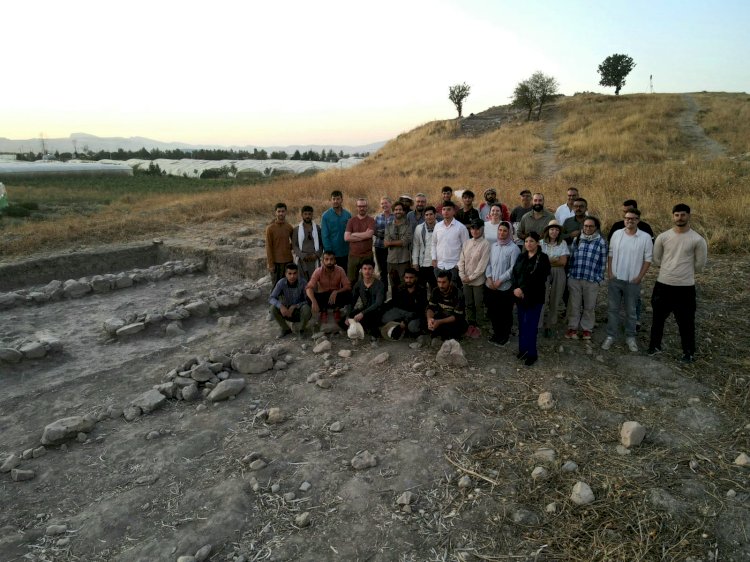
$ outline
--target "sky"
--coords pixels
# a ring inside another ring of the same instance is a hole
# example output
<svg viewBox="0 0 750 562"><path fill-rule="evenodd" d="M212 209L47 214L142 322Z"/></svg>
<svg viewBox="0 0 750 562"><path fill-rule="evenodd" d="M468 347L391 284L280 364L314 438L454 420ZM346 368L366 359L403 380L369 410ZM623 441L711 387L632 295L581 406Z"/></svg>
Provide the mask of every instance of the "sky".
<svg viewBox="0 0 750 562"><path fill-rule="evenodd" d="M610 54L625 53L638 65L627 78L622 94L649 92L652 74L654 92L719 91L750 92L750 3L745 0L591 0L381 0L377 2L288 0L133 1L127 2L37 0L5 3L0 8L0 137L15 139L68 137L71 133L82 132L104 137L142 136L162 141L201 144L272 146L296 144L362 145L389 139L429 121L457 116L448 96L449 86L465 82L472 88L463 115L510 103L515 86L538 70L557 78L560 92L569 95L583 91L614 92L599 85L598 65Z"/></svg>

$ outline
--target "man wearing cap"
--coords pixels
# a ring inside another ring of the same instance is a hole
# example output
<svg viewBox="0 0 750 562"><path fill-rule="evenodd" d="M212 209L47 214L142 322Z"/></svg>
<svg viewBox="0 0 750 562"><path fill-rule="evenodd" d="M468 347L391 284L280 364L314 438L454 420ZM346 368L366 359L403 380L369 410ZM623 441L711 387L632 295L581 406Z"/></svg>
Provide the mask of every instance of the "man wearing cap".
<svg viewBox="0 0 750 562"><path fill-rule="evenodd" d="M521 218L517 232L519 239L524 240L531 231L539 233L543 232L545 226L552 220L554 220L554 214L544 208L544 203L545 199L543 193L534 193L532 197L532 206L531 211L527 213Z"/></svg>
<svg viewBox="0 0 750 562"><path fill-rule="evenodd" d="M480 218L474 218L470 224L470 230L471 238L465 242L461 250L458 266L459 276L462 282L466 309L466 317L468 325L467 334L473 338L478 338L482 335L478 325L478 315L483 307L483 294L486 277L485 273L490 255L490 243L483 235L484 223Z"/></svg>
<svg viewBox="0 0 750 562"><path fill-rule="evenodd" d="M574 215L574 208L573 204L575 199L579 197L579 190L575 187L570 187L567 191L567 201L558 207L555 213L555 218L562 226L566 220Z"/></svg>
<svg viewBox="0 0 750 562"><path fill-rule="evenodd" d="M436 205L436 209L438 217L442 217L442 212L443 206L446 202L451 201L452 203L453 189L451 186L447 186L442 187L441 194L441 199L440 204ZM437 219L440 220L440 218Z"/></svg>
<svg viewBox="0 0 750 562"><path fill-rule="evenodd" d="M525 214L532 210L532 192L528 189L524 189L519 193L521 200L521 204L513 209L510 215L510 223L517 225Z"/></svg>
<svg viewBox="0 0 750 562"><path fill-rule="evenodd" d="M425 222L424 212L427 205L427 196L423 193L418 193L415 197L415 208L407 213L407 220L413 232L414 232L417 226Z"/></svg>
<svg viewBox="0 0 750 562"><path fill-rule="evenodd" d="M695 318L696 304L695 273L703 271L707 260L707 241L690 227L690 206L681 203L674 206L672 212L673 228L659 235L656 240L653 255L653 262L660 267L659 274L652 293L653 320L648 355L660 354L665 321L670 313L674 313L679 330L683 354L682 361L688 363L694 362L695 346Z"/></svg>
<svg viewBox="0 0 750 562"><path fill-rule="evenodd" d="M451 201L446 201L443 206L443 220L435 225L432 238L432 264L436 271L436 276L441 271L449 271L453 283L460 287L461 283L458 273L458 263L462 246L469 238L469 233L465 226L454 218L455 204Z"/></svg>
<svg viewBox="0 0 750 562"><path fill-rule="evenodd" d="M473 203L475 196L472 190L467 189L461 194L462 204L462 208L457 210L455 215L455 219L465 225L467 228L473 219L479 219L479 213L477 209L473 207Z"/></svg>
<svg viewBox="0 0 750 562"><path fill-rule="evenodd" d="M497 199L497 193L495 188L487 188L484 192L483 196L485 201L479 206L479 216L484 222L488 221L490 211L493 205L499 205L501 209L501 220L506 221L510 221L510 214L506 205L500 203Z"/></svg>
<svg viewBox="0 0 750 562"><path fill-rule="evenodd" d="M384 243L386 248L388 248L388 275L392 294L401 284L405 270L409 267L411 259L412 230L406 220L404 206L402 203L398 202L393 205L394 221L386 227L385 239Z"/></svg>
<svg viewBox="0 0 750 562"><path fill-rule="evenodd" d="M653 258L653 244L649 235L637 228L640 211L631 207L625 214L626 227L613 235L609 249L607 265L608 287L608 307L607 336L602 345L602 349L609 350L618 335L620 308L624 302L626 323L625 328L625 339L628 349L632 352L638 352L636 340L636 325L637 321L636 306L641 287L641 281L649 269Z"/></svg>
<svg viewBox="0 0 750 562"><path fill-rule="evenodd" d="M405 217L409 213L414 202L412 197L408 194L404 194L398 197L398 202L402 203L404 209Z"/></svg>
<svg viewBox="0 0 750 562"><path fill-rule="evenodd" d="M344 235L344 239L349 245L348 269L347 274L350 282L355 283L357 279L361 265L366 260L373 259L373 245L372 241L375 230L375 220L367 214L368 210L368 201L364 198L358 198L356 202L357 215L349 219L347 223Z"/></svg>

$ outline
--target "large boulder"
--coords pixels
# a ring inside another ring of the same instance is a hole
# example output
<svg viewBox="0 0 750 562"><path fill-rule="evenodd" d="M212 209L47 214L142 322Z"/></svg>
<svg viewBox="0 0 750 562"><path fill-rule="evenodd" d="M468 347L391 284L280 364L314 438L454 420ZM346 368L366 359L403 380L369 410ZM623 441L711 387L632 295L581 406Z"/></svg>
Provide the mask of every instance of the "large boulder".
<svg viewBox="0 0 750 562"><path fill-rule="evenodd" d="M232 361L232 368L237 371L243 374L257 374L265 372L273 368L273 356L266 354L260 354L240 353L233 356Z"/></svg>
<svg viewBox="0 0 750 562"><path fill-rule="evenodd" d="M68 279L63 286L63 294L68 298L79 298L87 294L92 291L92 287L88 283L84 283L72 279Z"/></svg>
<svg viewBox="0 0 750 562"><path fill-rule="evenodd" d="M155 389L152 389L142 394L133 400L130 405L139 407L144 413L148 413L162 406L166 402L166 397L162 393Z"/></svg>
<svg viewBox="0 0 750 562"><path fill-rule="evenodd" d="M61 443L68 439L76 437L81 432L86 433L90 432L95 426L95 421L86 417L80 416L72 416L67 418L63 418L49 424L44 429L41 441L42 445L53 445Z"/></svg>

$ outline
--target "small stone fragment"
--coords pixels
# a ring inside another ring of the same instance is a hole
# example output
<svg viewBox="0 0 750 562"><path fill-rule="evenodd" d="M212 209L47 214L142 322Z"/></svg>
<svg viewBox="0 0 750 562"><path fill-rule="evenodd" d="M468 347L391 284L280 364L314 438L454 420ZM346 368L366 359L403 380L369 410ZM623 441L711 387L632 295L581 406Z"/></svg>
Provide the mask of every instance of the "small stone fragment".
<svg viewBox="0 0 750 562"><path fill-rule="evenodd" d="M218 383L208 396L208 400L214 402L233 397L240 393L246 387L246 381L244 377L239 378L234 378L225 380Z"/></svg>
<svg viewBox="0 0 750 562"><path fill-rule="evenodd" d="M132 401L130 405L140 408L143 413L149 413L161 407L166 402L166 398L162 393L155 389L151 389L137 397Z"/></svg>
<svg viewBox="0 0 750 562"><path fill-rule="evenodd" d="M466 489L471 487L472 486L472 482L471 478L467 475L463 475L459 480L457 485L461 489Z"/></svg>
<svg viewBox="0 0 750 562"><path fill-rule="evenodd" d="M280 485L278 483L274 483L271 487L271 492L274 493L278 493L280 489Z"/></svg>
<svg viewBox="0 0 750 562"><path fill-rule="evenodd" d="M306 527L310 525L311 516L309 512L303 512L303 513L295 517L295 525L299 527Z"/></svg>
<svg viewBox="0 0 750 562"><path fill-rule="evenodd" d="M548 513L556 513L557 509L556 503L552 502L546 506L545 511Z"/></svg>
<svg viewBox="0 0 750 562"><path fill-rule="evenodd" d="M338 352L338 356L342 358L350 358L352 355L352 351L347 349L343 349Z"/></svg>
<svg viewBox="0 0 750 562"><path fill-rule="evenodd" d="M9 472L13 469L20 465L21 460L16 454L12 453L7 456L3 463L0 467L0 473L5 473Z"/></svg>
<svg viewBox="0 0 750 562"><path fill-rule="evenodd" d="M190 372L190 377L194 380L198 382L205 382L210 380L214 376L213 372L208 365L204 363L205 364L200 364L193 367Z"/></svg>
<svg viewBox="0 0 750 562"><path fill-rule="evenodd" d="M416 495L409 491L405 491L398 497L396 501L397 505L409 505L413 504L416 500Z"/></svg>
<svg viewBox="0 0 750 562"><path fill-rule="evenodd" d="M111 405L107 407L107 415L112 419L116 419L122 417L124 412L122 408L118 406L112 405Z"/></svg>
<svg viewBox="0 0 750 562"><path fill-rule="evenodd" d="M70 538L68 537L64 537L56 541L55 546L60 547L58 548L63 548L69 545L70 543Z"/></svg>
<svg viewBox="0 0 750 562"><path fill-rule="evenodd" d="M49 424L45 428L41 440L42 445L57 444L74 437L81 432L89 432L95 427L95 421L87 417L79 416L72 416L67 418L63 418Z"/></svg>
<svg viewBox="0 0 750 562"><path fill-rule="evenodd" d="M330 351L332 346L330 341L324 339L315 345L313 349L313 353L318 354Z"/></svg>
<svg viewBox="0 0 750 562"><path fill-rule="evenodd" d="M646 430L641 424L635 421L627 421L623 423L620 433L621 441L622 445L629 448L630 447L640 445L645 436Z"/></svg>
<svg viewBox="0 0 750 562"><path fill-rule="evenodd" d="M63 534L67 532L67 525L61 524L54 524L48 526L45 531L45 536L55 536Z"/></svg>
<svg viewBox="0 0 750 562"><path fill-rule="evenodd" d="M145 439L148 440L152 440L156 439L160 437L160 433L157 431L151 431L146 434Z"/></svg>
<svg viewBox="0 0 750 562"><path fill-rule="evenodd" d="M468 361L465 356L459 342L453 339L443 342L436 356L436 361L443 365L463 367L468 365Z"/></svg>
<svg viewBox="0 0 750 562"><path fill-rule="evenodd" d="M315 381L316 386L323 389L327 389L331 387L332 385L331 381L328 379L319 379Z"/></svg>
<svg viewBox="0 0 750 562"><path fill-rule="evenodd" d="M12 348L0 347L0 361L4 361L8 363L17 363L21 361L24 355L19 351Z"/></svg>
<svg viewBox="0 0 750 562"><path fill-rule="evenodd" d="M194 556L190 555L184 555L177 558L177 562L196 562Z"/></svg>
<svg viewBox="0 0 750 562"><path fill-rule="evenodd" d="M306 481L305 481L300 485L299 490L303 492L306 492L310 490L312 486L310 482Z"/></svg>
<svg viewBox="0 0 750 562"><path fill-rule="evenodd" d="M329 427L329 431L337 433L343 431L343 423L339 421L335 421L337 422L333 422Z"/></svg>
<svg viewBox="0 0 750 562"><path fill-rule="evenodd" d="M86 433L82 432L81 432L79 433L78 433L76 438L79 443L84 443L88 440L88 436Z"/></svg>
<svg viewBox="0 0 750 562"><path fill-rule="evenodd" d="M734 464L744 467L750 467L750 456L743 452L738 455L734 461Z"/></svg>
<svg viewBox="0 0 750 562"><path fill-rule="evenodd" d="M296 498L296 494L293 492L288 492L284 494L283 493L283 498L286 502L290 502L294 500Z"/></svg>
<svg viewBox="0 0 750 562"><path fill-rule="evenodd" d="M183 400L188 401L192 401L198 398L199 392L198 388L196 383L191 383L191 384L182 388L182 396Z"/></svg>
<svg viewBox="0 0 750 562"><path fill-rule="evenodd" d="M546 448L540 448L533 453L532 458L544 462L551 463L555 461L556 457L556 453L554 449Z"/></svg>
<svg viewBox="0 0 750 562"><path fill-rule="evenodd" d="M377 466L377 457L366 450L358 453L351 461L351 466L356 470L363 470L368 468Z"/></svg>
<svg viewBox="0 0 750 562"><path fill-rule="evenodd" d="M212 549L212 544L206 544L197 551L194 556L196 562L204 562L208 559Z"/></svg>
<svg viewBox="0 0 750 562"><path fill-rule="evenodd" d="M538 405L540 409L544 410L548 410L554 408L555 404L552 393L548 391L540 394L538 398Z"/></svg>
<svg viewBox="0 0 750 562"><path fill-rule="evenodd" d="M12 480L17 482L30 480L34 478L36 475L34 470L26 470L15 468L11 470L11 476Z"/></svg>
<svg viewBox="0 0 750 562"><path fill-rule="evenodd" d="M565 472L575 472L578 468L578 464L571 460L567 460L562 466L561 469Z"/></svg>
<svg viewBox="0 0 750 562"><path fill-rule="evenodd" d="M534 468L531 475L533 480L544 480L549 477L549 473L546 468L539 466Z"/></svg>
<svg viewBox="0 0 750 562"><path fill-rule="evenodd" d="M233 369L243 374L259 374L273 369L273 357L268 354L239 353L233 356L231 363Z"/></svg>
<svg viewBox="0 0 750 562"><path fill-rule="evenodd" d="M250 463L249 468L254 471L260 470L266 467L268 465L267 464L264 460L260 459L256 459Z"/></svg>
<svg viewBox="0 0 750 562"><path fill-rule="evenodd" d="M48 353L45 347L40 341L34 341L25 344L21 346L19 350L25 358L30 359L40 358L44 357Z"/></svg>
<svg viewBox="0 0 750 562"><path fill-rule="evenodd" d="M579 481L573 487L570 499L577 505L586 505L593 502L595 499L593 492L587 483Z"/></svg>
<svg viewBox="0 0 750 562"><path fill-rule="evenodd" d="M126 421L133 421L139 417L143 413L140 407L131 404L126 407L123 412L123 415Z"/></svg>
<svg viewBox="0 0 750 562"><path fill-rule="evenodd" d="M370 364L375 366L384 364L385 363L389 360L390 356L388 352L382 352L371 359Z"/></svg>
<svg viewBox="0 0 750 562"><path fill-rule="evenodd" d="M622 456L626 456L631 454L631 450L619 443L616 447L616 453Z"/></svg>
<svg viewBox="0 0 750 562"><path fill-rule="evenodd" d="M266 422L270 424L276 424L280 423L284 421L284 416L282 412L279 407L275 407L268 410Z"/></svg>
<svg viewBox="0 0 750 562"><path fill-rule="evenodd" d="M145 329L145 322L135 322L124 326L116 330L116 336L120 337L132 335L140 332Z"/></svg>

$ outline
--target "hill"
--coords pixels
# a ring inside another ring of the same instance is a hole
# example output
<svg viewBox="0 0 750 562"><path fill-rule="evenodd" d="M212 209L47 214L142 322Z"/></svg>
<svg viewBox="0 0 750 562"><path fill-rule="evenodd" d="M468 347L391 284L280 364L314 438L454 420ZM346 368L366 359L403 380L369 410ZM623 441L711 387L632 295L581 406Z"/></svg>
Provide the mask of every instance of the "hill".
<svg viewBox="0 0 750 562"><path fill-rule="evenodd" d="M637 199L647 221L661 230L668 225L670 208L679 200L692 205L695 227L706 236L713 251L747 251L737 233L746 231L750 221L744 211L750 203L750 97L745 94L698 93L608 96L590 94L561 98L543 112L541 121L525 121L523 112L500 106L464 119L429 122L397 137L355 169L332 171L305 178L287 178L263 185L227 187L209 192L186 186L184 195L174 188L163 194L157 186L146 190L105 184L94 186L98 198L109 188L116 190L108 202L83 218L75 205L84 205L92 186L65 185L56 190L47 185L8 185L10 199L46 206L59 196L75 202L67 215L63 205L57 205L57 218L40 221L3 223L2 236L6 252L11 255L77 242L131 239L171 231L185 224L230 217L267 216L274 201L286 200L294 212L305 203L319 210L326 206L331 189L342 188L347 197L366 196L375 204L381 195L424 192L430 200L437 200L441 186L469 187L480 193L487 186L497 187L500 200L515 205L521 186L546 193L548 206L562 203L567 186L576 185L589 202L589 209L607 224L619 219L620 202L628 198ZM138 197L127 196L129 188L139 193ZM489 125L478 130L475 123ZM121 209L128 209L126 221Z"/></svg>

